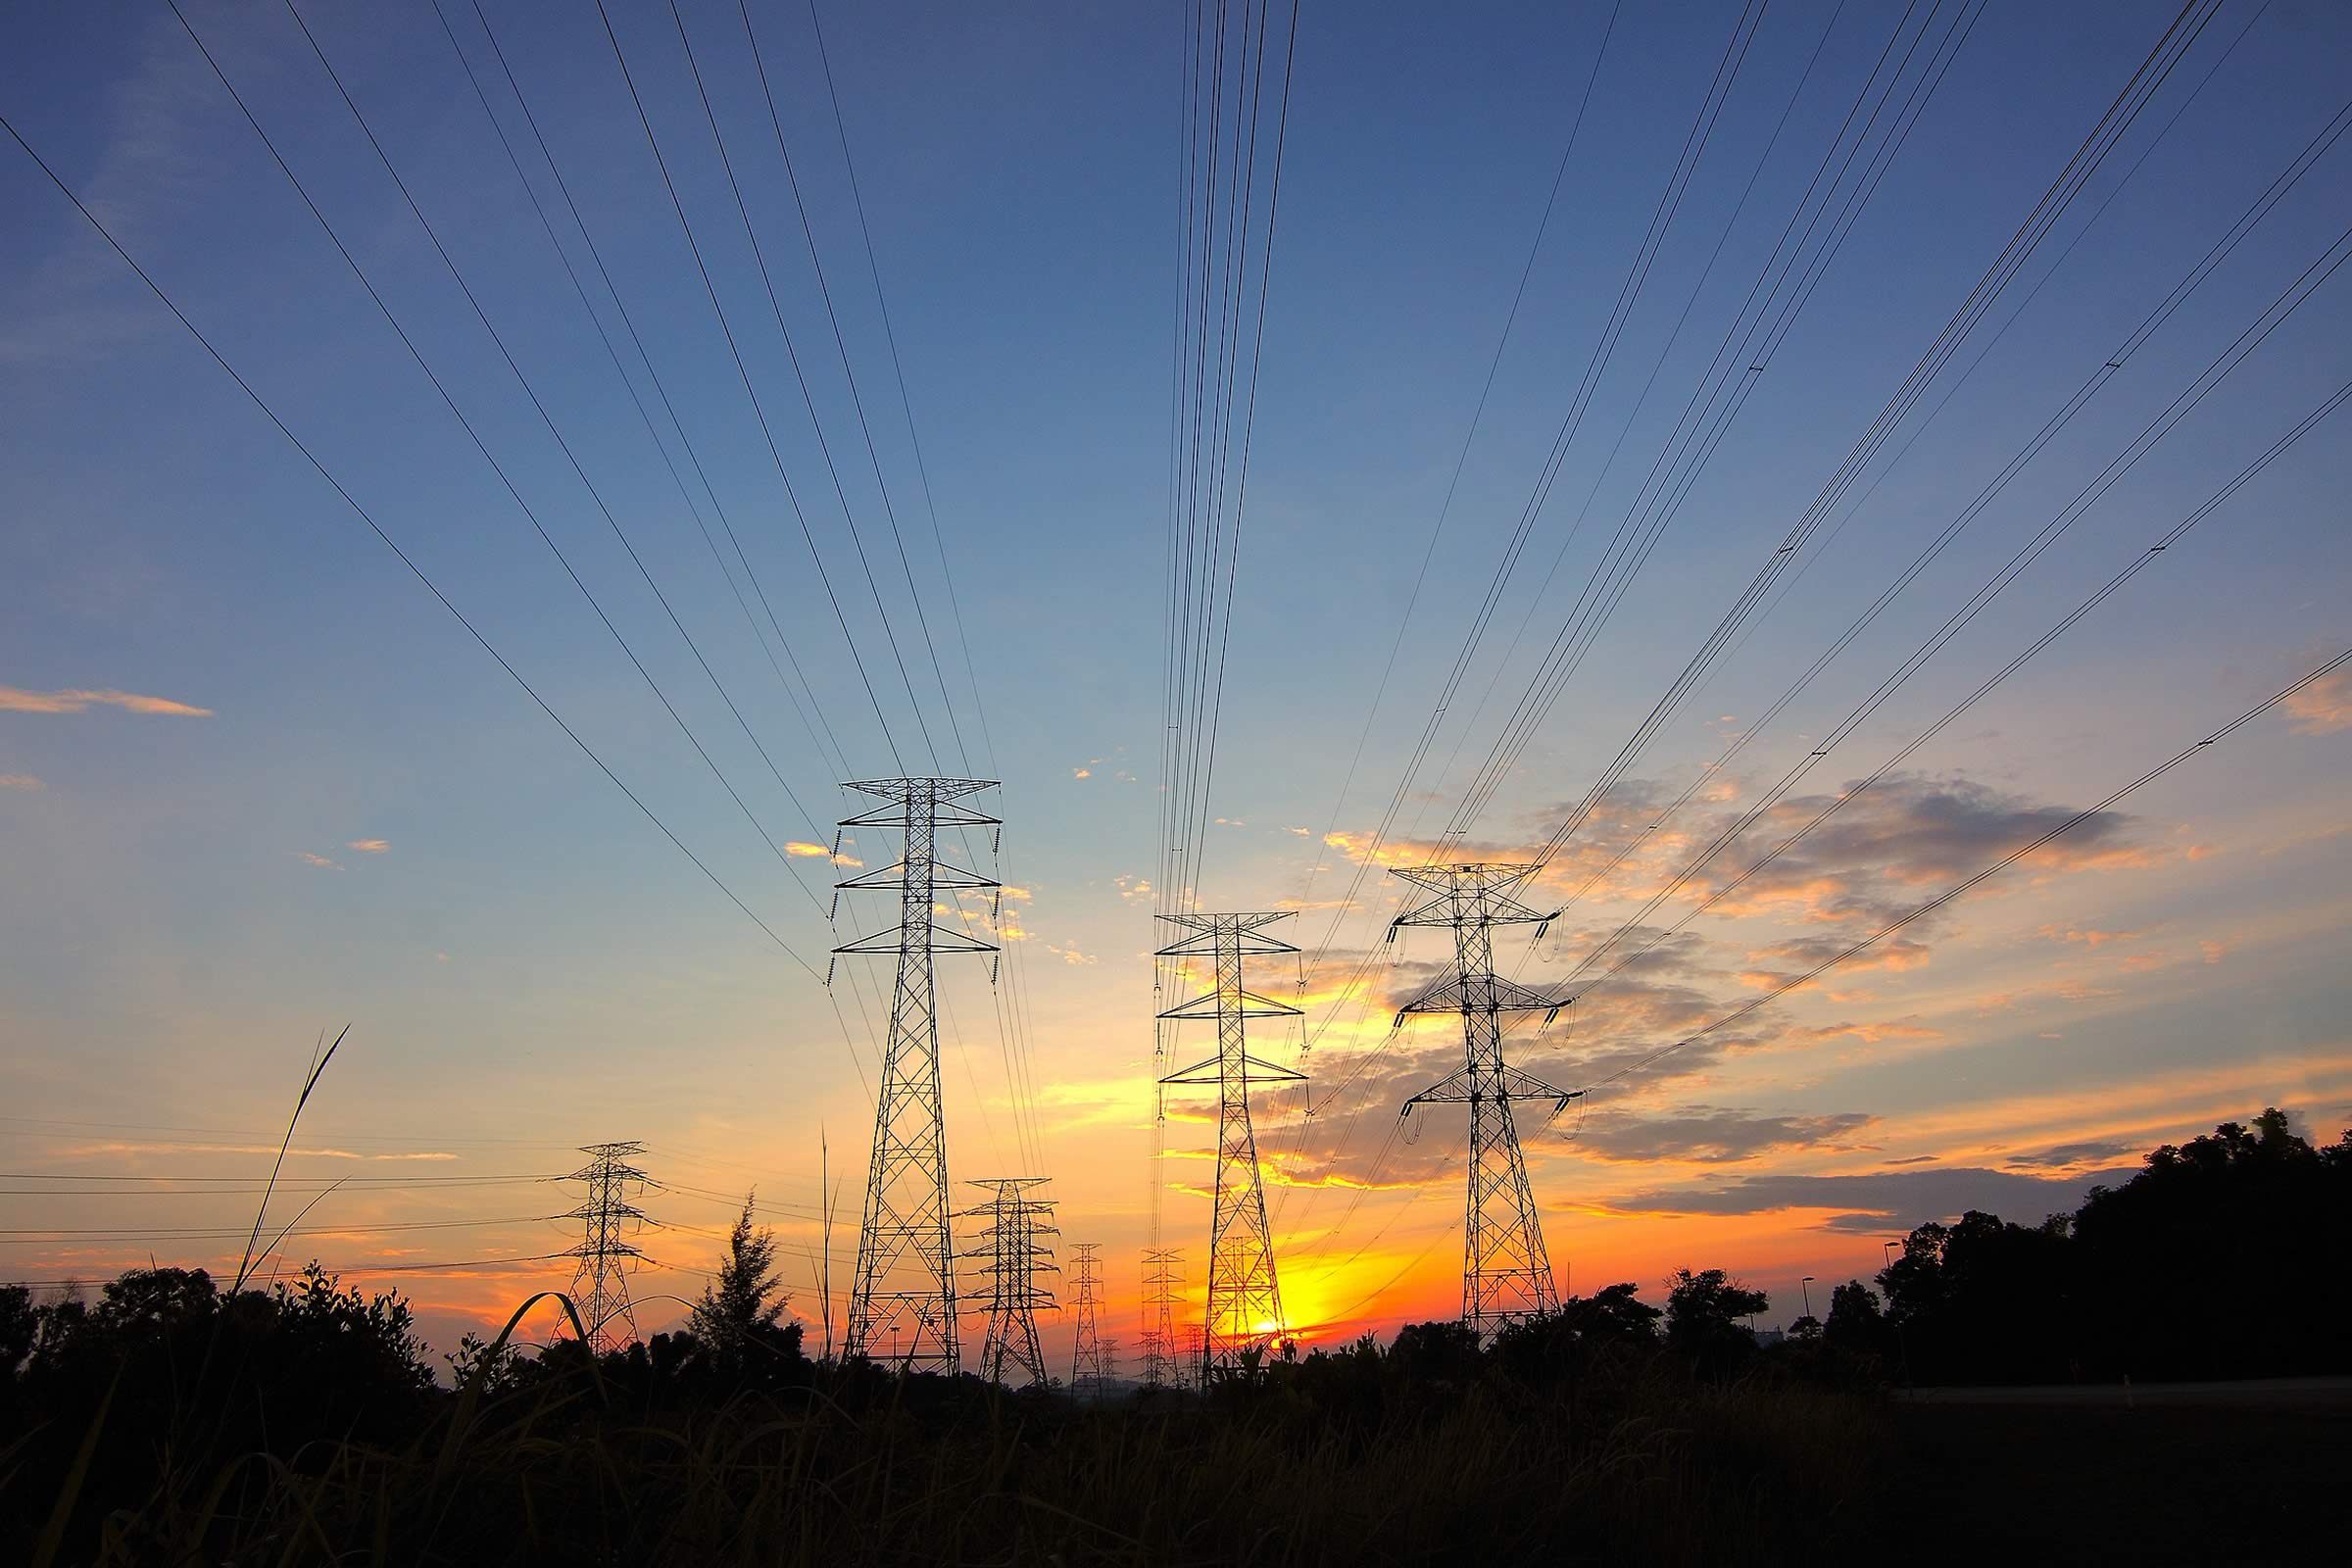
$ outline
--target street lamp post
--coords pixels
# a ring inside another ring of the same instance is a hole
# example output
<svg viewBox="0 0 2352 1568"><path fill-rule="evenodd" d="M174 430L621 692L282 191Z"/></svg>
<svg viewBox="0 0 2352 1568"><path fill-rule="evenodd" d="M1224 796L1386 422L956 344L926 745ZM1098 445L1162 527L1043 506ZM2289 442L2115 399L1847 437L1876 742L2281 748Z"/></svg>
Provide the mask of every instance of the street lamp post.
<svg viewBox="0 0 2352 1568"><path fill-rule="evenodd" d="M1805 1306L1805 1314L1809 1319L1812 1315L1809 1297L1809 1284L1814 1282L1815 1276L1804 1276L1800 1281L1800 1289L1803 1295Z"/></svg>

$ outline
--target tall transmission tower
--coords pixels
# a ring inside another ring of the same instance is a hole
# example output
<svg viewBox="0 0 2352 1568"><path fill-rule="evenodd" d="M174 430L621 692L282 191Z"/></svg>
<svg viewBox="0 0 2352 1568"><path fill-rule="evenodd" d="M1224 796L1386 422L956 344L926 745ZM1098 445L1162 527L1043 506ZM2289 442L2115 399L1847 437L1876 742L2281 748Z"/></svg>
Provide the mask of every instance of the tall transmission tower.
<svg viewBox="0 0 2352 1568"><path fill-rule="evenodd" d="M1099 1243L1075 1244L1072 1278L1075 1330L1071 1383L1071 1393L1080 1398L1099 1398L1109 1393L1108 1344L1100 1335L1099 1310L1102 1303L1102 1277L1100 1271Z"/></svg>
<svg viewBox="0 0 2352 1568"><path fill-rule="evenodd" d="M649 1178L628 1160L645 1147L635 1141L584 1146L580 1152L591 1156L590 1163L566 1179L588 1184L586 1201L564 1216L583 1221L583 1240L564 1254L579 1259L570 1294L587 1331L587 1343L598 1354L620 1348L639 1337L625 1279L626 1264L644 1255L627 1238L647 1217L628 1200Z"/></svg>
<svg viewBox="0 0 2352 1568"><path fill-rule="evenodd" d="M1033 1385L1043 1387L1049 1382L1035 1315L1038 1309L1053 1310L1056 1304L1051 1293L1038 1286L1037 1275L1056 1271L1051 1246L1039 1239L1057 1233L1049 1222L1054 1203L1029 1195L1049 1178L1016 1177L972 1181L967 1184L992 1191L988 1204L959 1214L988 1221L977 1245L962 1254L987 1259L980 1272L990 1280L989 1320L982 1351L982 1376L1002 1385L1007 1358L1027 1372Z"/></svg>
<svg viewBox="0 0 2352 1568"><path fill-rule="evenodd" d="M1392 922L1389 935L1405 926L1449 926L1455 943L1452 970L1398 1010L1397 1025L1415 1013L1457 1013L1461 1020L1465 1064L1460 1071L1404 1101L1401 1116L1420 1104L1468 1103L1470 1122L1461 1321L1484 1337L1511 1321L1555 1311L1559 1303L1511 1106L1514 1101L1550 1101L1555 1116L1574 1097L1503 1062L1501 1017L1505 1012L1544 1011L1547 1023L1564 1004L1499 977L1494 973L1492 930L1496 925L1534 923L1538 936L1558 911L1543 914L1519 901L1514 892L1537 867L1532 863L1477 863L1396 869L1393 873L1425 895Z"/></svg>
<svg viewBox="0 0 2352 1568"><path fill-rule="evenodd" d="M1160 1018L1216 1021L1217 1054L1159 1079L1161 1085L1216 1084L1220 1092L1220 1131L1217 1151L1206 1308L1200 1353L1202 1384L1246 1372L1250 1354L1281 1338L1284 1323L1249 1097L1251 1083L1303 1082L1305 1075L1248 1054L1245 1024L1250 1017L1296 1016L1298 1009L1244 989L1242 976L1244 956L1294 953L1298 949L1262 933L1265 927L1288 916L1288 912L1163 914L1160 918L1194 933L1159 951L1161 956L1213 958L1214 990L1159 1013Z"/></svg>
<svg viewBox="0 0 2352 1568"><path fill-rule="evenodd" d="M1147 1387L1182 1387L1182 1359L1178 1330L1177 1292L1183 1280L1180 1251L1169 1249L1147 1250L1144 1259L1144 1324L1140 1338L1144 1380Z"/></svg>
<svg viewBox="0 0 2352 1568"><path fill-rule="evenodd" d="M924 777L849 782L846 787L882 798L885 805L844 820L840 826L903 828L906 853L897 864L836 884L842 890L898 888L901 913L895 927L834 949L836 955L896 955L896 978L877 1100L876 1124L845 1345L848 1356L876 1355L886 1341L899 1367L954 1373L959 1361L933 954L995 952L994 945L934 924L939 897L1000 884L935 858L935 837L940 827L998 826L1001 821L954 802L993 786L992 780Z"/></svg>

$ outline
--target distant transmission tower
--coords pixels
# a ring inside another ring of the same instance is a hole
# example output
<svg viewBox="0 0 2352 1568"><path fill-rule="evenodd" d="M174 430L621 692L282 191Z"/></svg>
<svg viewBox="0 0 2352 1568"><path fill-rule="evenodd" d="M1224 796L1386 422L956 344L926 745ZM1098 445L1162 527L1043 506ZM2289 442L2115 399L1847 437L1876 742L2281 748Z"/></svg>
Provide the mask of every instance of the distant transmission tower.
<svg viewBox="0 0 2352 1568"><path fill-rule="evenodd" d="M1217 1083L1221 1102L1206 1307L1200 1369L1203 1384L1245 1371L1247 1353L1279 1340L1284 1324L1257 1152L1248 1097L1251 1083L1304 1081L1304 1075L1248 1054L1245 1022L1250 1017L1296 1016L1298 1009L1246 990L1241 982L1244 956L1294 953L1299 950L1261 932L1288 912L1165 914L1159 917L1195 933L1159 951L1162 956L1214 958L1214 990L1160 1013L1172 1020L1215 1020L1218 1040L1217 1054L1160 1079L1162 1085Z"/></svg>
<svg viewBox="0 0 2352 1568"><path fill-rule="evenodd" d="M967 1184L991 1190L992 1200L984 1206L963 1211L959 1217L978 1217L988 1221L978 1244L962 1254L988 1259L980 1271L990 1279L989 1321L982 1351L981 1376L1002 1385L1007 1358L1027 1372L1032 1383L1043 1388L1048 1380L1035 1315L1038 1309L1054 1310L1054 1298L1036 1282L1039 1273L1057 1272L1051 1246L1039 1240L1057 1233L1049 1220L1054 1204L1028 1195L1049 1178L1018 1177L972 1181Z"/></svg>
<svg viewBox="0 0 2352 1568"><path fill-rule="evenodd" d="M1145 1253L1143 1283L1144 1290L1143 1328L1140 1338L1144 1380L1147 1387L1182 1387L1184 1358L1178 1330L1177 1292L1182 1283L1181 1254L1177 1250L1153 1249Z"/></svg>
<svg viewBox="0 0 2352 1568"><path fill-rule="evenodd" d="M587 1183L587 1200L564 1217L584 1221L583 1241L564 1254L579 1259L570 1294L587 1329L587 1344L599 1353L620 1348L639 1338L624 1275L627 1263L644 1255L625 1236L645 1222L645 1214L628 1200L648 1180L644 1172L627 1161L644 1151L638 1142L615 1142L582 1147L592 1161L567 1179Z"/></svg>
<svg viewBox="0 0 2352 1568"><path fill-rule="evenodd" d="M1399 1009L1397 1023L1414 1013L1459 1013L1466 1060L1462 1070L1406 1100L1400 1114L1408 1116L1416 1104L1466 1102L1471 1108L1461 1321L1485 1337L1511 1321L1554 1311L1559 1303L1512 1111L1513 1101L1550 1101L1555 1114L1575 1097L1504 1063L1501 1043L1502 1013L1544 1010L1547 1022L1563 1004L1494 974L1492 927L1532 922L1541 930L1552 918L1519 902L1512 893L1536 867L1532 863L1399 868L1393 872L1427 895L1395 919L1390 935L1402 926L1450 926L1455 942L1451 972Z"/></svg>
<svg viewBox="0 0 2352 1568"><path fill-rule="evenodd" d="M1109 1393L1108 1344L1100 1337L1099 1310L1102 1300L1098 1243L1075 1244L1073 1269L1075 1334L1070 1387L1073 1395L1082 1398L1099 1398Z"/></svg>
<svg viewBox="0 0 2352 1568"><path fill-rule="evenodd" d="M883 798L886 805L844 820L842 827L896 826L906 833L901 862L837 884L851 890L897 887L902 908L895 927L838 948L835 954L896 956L896 978L877 1102L876 1126L846 1337L846 1354L873 1356L886 1343L900 1367L954 1373L959 1362L933 957L935 952L994 953L994 945L934 924L939 895L999 884L934 858L934 840L939 827L997 826L1000 820L952 803L993 785L992 781L951 778L897 778L848 783L846 787Z"/></svg>

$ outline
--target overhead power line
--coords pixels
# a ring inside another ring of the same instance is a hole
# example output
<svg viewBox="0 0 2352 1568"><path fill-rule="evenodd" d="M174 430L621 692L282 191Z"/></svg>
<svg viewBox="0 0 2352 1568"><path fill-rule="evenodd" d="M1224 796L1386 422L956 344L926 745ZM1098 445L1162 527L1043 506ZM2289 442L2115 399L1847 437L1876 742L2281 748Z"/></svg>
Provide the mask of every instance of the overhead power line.
<svg viewBox="0 0 2352 1568"><path fill-rule="evenodd" d="M1785 979L1746 1003L1693 1032L1595 1080L1587 1093L1597 1091L1751 1015L1770 1003L1805 985L1955 900L2076 828L2106 811L2141 788L2230 736L2352 661L2352 648L2348 648L2309 673L2141 774L2095 805L2079 811L1972 875L1802 972Z"/></svg>
<svg viewBox="0 0 2352 1568"><path fill-rule="evenodd" d="M65 181L3 115L0 124L51 181L231 379L398 560L565 735L658 830L780 951L813 979L822 976L695 854L600 757L464 613L220 353L170 296L132 257Z"/></svg>

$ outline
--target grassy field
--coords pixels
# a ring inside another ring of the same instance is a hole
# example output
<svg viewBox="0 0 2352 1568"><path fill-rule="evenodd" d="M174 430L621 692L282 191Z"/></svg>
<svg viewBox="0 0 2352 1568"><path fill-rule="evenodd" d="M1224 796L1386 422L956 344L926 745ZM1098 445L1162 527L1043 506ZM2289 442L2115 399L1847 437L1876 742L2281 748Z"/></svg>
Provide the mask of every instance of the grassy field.
<svg viewBox="0 0 2352 1568"><path fill-rule="evenodd" d="M74 1498L52 1561L125 1563L907 1563L1302 1564L1606 1560L1731 1563L1782 1561L1824 1543L1860 1541L1890 1428L1881 1401L1756 1378L1715 1387L1654 1360L1598 1374L1573 1398L1489 1385L1258 1390L1209 1403L1186 1398L1081 1411L1056 1398L996 1395L974 1384L787 1391L686 1415L633 1407L615 1391L542 1388L451 1410L403 1446L339 1442L183 1466L165 1453L135 1494Z"/></svg>

